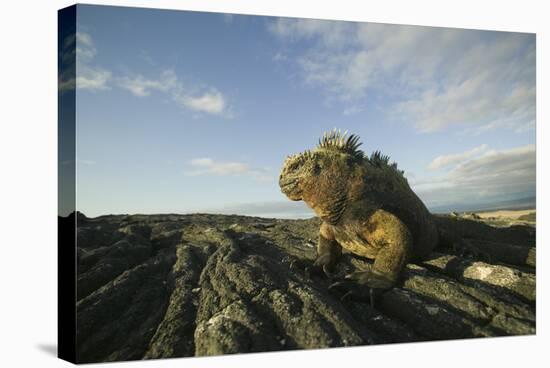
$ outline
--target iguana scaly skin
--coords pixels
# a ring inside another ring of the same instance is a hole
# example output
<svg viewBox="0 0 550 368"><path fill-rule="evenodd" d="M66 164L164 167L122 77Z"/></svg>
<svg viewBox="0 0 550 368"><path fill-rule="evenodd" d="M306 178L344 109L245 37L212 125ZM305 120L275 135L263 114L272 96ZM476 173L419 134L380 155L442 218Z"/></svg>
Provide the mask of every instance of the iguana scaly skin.
<svg viewBox="0 0 550 368"><path fill-rule="evenodd" d="M351 277L360 284L377 289L388 289L395 284L405 264L410 261L421 259L430 253L438 242L438 232L431 215L423 203L411 189L406 179L395 163L389 164L389 158L377 151L367 158L359 148L358 137L354 135L347 136L335 130L324 135L315 149L291 156L286 159L280 175L279 184L282 191L289 199L296 201L303 200L322 220L315 264L327 273L332 271L341 254L342 247L351 252L375 260L370 271L356 273Z"/></svg>

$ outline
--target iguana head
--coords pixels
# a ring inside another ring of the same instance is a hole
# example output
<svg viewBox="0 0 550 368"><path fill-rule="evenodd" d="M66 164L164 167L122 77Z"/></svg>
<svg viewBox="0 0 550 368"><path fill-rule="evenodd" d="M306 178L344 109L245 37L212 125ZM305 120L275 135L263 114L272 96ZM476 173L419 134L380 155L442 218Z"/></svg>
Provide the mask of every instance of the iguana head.
<svg viewBox="0 0 550 368"><path fill-rule="evenodd" d="M321 216L334 212L339 212L339 207L345 199L347 193L348 179L351 174L352 166L363 159L363 152L357 149L360 145L358 136L343 134L335 130L323 135L315 149L302 152L288 157L285 162L280 175L279 184L282 192L290 199L295 201L303 200Z"/></svg>
<svg viewBox="0 0 550 368"><path fill-rule="evenodd" d="M315 178L319 173L318 157L310 151L306 151L301 153L290 156L285 160L279 179L279 184L282 192L290 199L296 201L302 200L303 192L308 183L315 180Z"/></svg>

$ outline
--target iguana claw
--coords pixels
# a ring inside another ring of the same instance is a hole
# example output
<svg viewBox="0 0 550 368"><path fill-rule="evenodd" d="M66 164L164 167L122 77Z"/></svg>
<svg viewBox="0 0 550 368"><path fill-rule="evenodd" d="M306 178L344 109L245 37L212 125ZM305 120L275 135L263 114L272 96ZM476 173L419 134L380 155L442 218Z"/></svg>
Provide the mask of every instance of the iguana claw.
<svg viewBox="0 0 550 368"><path fill-rule="evenodd" d="M346 301L352 299L352 298L363 301L369 301L372 308L375 308L376 302L384 291L385 291L392 287L388 280L370 271L356 271L345 276L344 280L341 280L333 283L328 287L329 291L334 291L339 290L342 294L341 301Z"/></svg>
<svg viewBox="0 0 550 368"><path fill-rule="evenodd" d="M382 289L367 287L369 286L358 284L349 280L343 280L332 283L327 289L331 292L339 292L344 294L339 298L343 302L350 300L368 301L373 309L377 305L376 301L382 293Z"/></svg>
<svg viewBox="0 0 550 368"><path fill-rule="evenodd" d="M293 271L299 270L304 272L309 279L313 276L319 276L324 275L331 279L332 279L333 275L327 268L327 267L319 265L315 263L312 264L308 262L303 260L298 260L296 259L290 262L289 268Z"/></svg>

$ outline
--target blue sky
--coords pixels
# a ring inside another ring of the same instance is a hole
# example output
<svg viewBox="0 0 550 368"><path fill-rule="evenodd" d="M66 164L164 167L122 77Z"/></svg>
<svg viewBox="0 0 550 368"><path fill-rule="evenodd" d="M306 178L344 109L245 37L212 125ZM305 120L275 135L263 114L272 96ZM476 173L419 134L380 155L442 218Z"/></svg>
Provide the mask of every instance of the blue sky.
<svg viewBox="0 0 550 368"><path fill-rule="evenodd" d="M90 216L112 213L224 212L275 217L297 217L313 215L302 203L290 202L280 192L276 181L285 156L314 146L322 132L336 127L360 135L364 151L382 150L404 170L413 188L431 209L453 209L460 205L484 207L505 200L535 196L535 35L529 34L330 21L79 5L77 15L77 209Z"/></svg>

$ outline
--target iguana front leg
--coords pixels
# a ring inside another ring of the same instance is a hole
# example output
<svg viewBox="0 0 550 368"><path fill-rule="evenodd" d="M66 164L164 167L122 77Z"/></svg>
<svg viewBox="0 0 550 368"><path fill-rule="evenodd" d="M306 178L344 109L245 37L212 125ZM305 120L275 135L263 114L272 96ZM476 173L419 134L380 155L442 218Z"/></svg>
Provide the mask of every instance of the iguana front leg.
<svg viewBox="0 0 550 368"><path fill-rule="evenodd" d="M333 271L335 266L340 258L343 250L336 240L330 226L325 223L322 223L320 228L319 239L317 246L317 258L313 265L324 272L328 277Z"/></svg>
<svg viewBox="0 0 550 368"><path fill-rule="evenodd" d="M322 223L319 234L319 238L316 249L317 251L317 257L313 264L299 260L294 260L290 266L292 270L298 270L305 271L308 276L324 274L330 278L335 266L341 257L342 252L342 248L335 238L329 226L324 223Z"/></svg>
<svg viewBox="0 0 550 368"><path fill-rule="evenodd" d="M349 290L343 297L349 297L357 293L359 297L367 295L367 290L371 300L371 305L374 305L373 296L378 291L386 290L394 286L397 281L404 266L410 257L413 244L413 239L411 233L403 222L394 215L383 210L378 210L365 222L362 237L371 245L379 249L373 265L371 269L366 271L358 271L346 276L346 278L356 284L357 288ZM349 287L349 283L340 283L331 284L331 288Z"/></svg>
<svg viewBox="0 0 550 368"><path fill-rule="evenodd" d="M397 281L403 268L410 257L413 245L413 238L408 228L399 218L392 214L383 210L378 210L370 217L365 226L364 236L368 242L380 247L371 270L358 279L358 282L374 288L385 289L391 288Z"/></svg>

